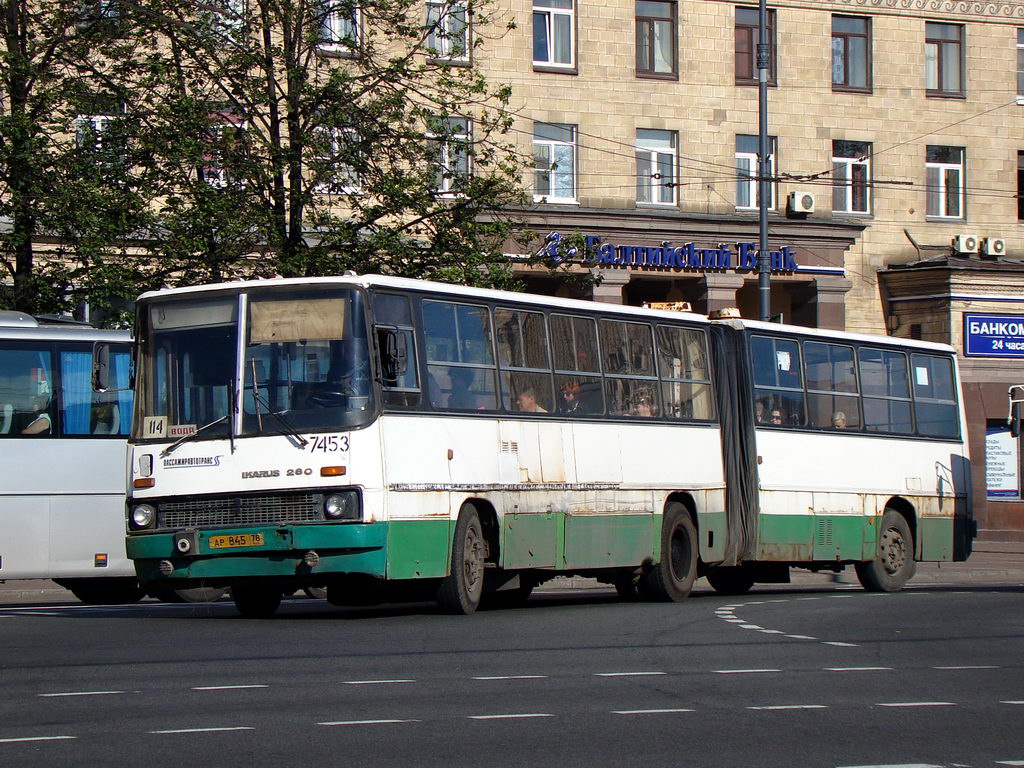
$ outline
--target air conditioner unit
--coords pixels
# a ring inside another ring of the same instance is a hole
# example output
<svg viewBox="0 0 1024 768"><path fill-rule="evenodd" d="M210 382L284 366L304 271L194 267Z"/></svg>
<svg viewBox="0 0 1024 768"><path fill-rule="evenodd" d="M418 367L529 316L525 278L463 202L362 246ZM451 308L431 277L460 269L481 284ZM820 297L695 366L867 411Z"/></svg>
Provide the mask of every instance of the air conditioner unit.
<svg viewBox="0 0 1024 768"><path fill-rule="evenodd" d="M1006 252L1006 244L1004 239L1000 238L985 238L981 244L981 253L986 256L993 257L1003 256Z"/></svg>
<svg viewBox="0 0 1024 768"><path fill-rule="evenodd" d="M788 199L788 208L791 213L802 214L806 214L813 213L815 209L815 198L812 193L803 191L794 191L789 194Z"/></svg>
<svg viewBox="0 0 1024 768"><path fill-rule="evenodd" d="M954 252L964 254L970 254L978 252L980 242L977 235L969 234L957 234L952 241L952 248Z"/></svg>

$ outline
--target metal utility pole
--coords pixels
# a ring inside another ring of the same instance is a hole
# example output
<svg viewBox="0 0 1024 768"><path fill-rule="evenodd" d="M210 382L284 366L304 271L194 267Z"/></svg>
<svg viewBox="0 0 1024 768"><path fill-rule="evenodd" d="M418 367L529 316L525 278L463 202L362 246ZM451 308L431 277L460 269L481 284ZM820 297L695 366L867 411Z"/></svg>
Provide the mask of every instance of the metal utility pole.
<svg viewBox="0 0 1024 768"><path fill-rule="evenodd" d="M767 90L770 62L770 53L768 39L766 0L759 0L759 34L756 58L758 74L759 121L758 178L759 248L757 258L759 309L759 320L768 322L771 317L770 260L768 248L768 201L770 193L769 168L769 144L767 120Z"/></svg>

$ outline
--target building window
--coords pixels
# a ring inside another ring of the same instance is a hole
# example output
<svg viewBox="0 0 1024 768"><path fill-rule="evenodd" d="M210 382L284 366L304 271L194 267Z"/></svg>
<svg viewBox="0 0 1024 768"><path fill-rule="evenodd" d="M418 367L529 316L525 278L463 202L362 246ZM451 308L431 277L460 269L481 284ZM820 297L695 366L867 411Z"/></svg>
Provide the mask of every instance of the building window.
<svg viewBox="0 0 1024 768"><path fill-rule="evenodd" d="M435 190L444 195L452 195L457 191L458 187L470 174L470 121L460 116L434 119L427 135L433 146L433 165L436 181Z"/></svg>
<svg viewBox="0 0 1024 768"><path fill-rule="evenodd" d="M870 20L866 18L834 15L832 19L832 84L834 89L843 90L871 91L871 53Z"/></svg>
<svg viewBox="0 0 1024 768"><path fill-rule="evenodd" d="M677 77L676 32L676 3L647 0L636 0L636 69L638 75L654 77Z"/></svg>
<svg viewBox="0 0 1024 768"><path fill-rule="evenodd" d="M757 46L759 38L759 13L757 8L737 7L735 18L735 82L739 85L758 85L757 57ZM769 61L768 80L769 84L776 85L775 11L770 9L767 13L767 34L769 49Z"/></svg>
<svg viewBox="0 0 1024 768"><path fill-rule="evenodd" d="M1024 29L1017 29L1017 102L1024 105Z"/></svg>
<svg viewBox="0 0 1024 768"><path fill-rule="evenodd" d="M75 120L76 146L82 152L90 156L97 166L109 169L121 164L125 159L127 143L121 114L78 115Z"/></svg>
<svg viewBox="0 0 1024 768"><path fill-rule="evenodd" d="M758 159L759 138L756 136L736 135L736 159L737 179L736 208L741 209L757 209L759 204ZM768 199L765 203L769 209L775 208L775 185L773 179L775 172L775 162L776 141L775 137L769 137L769 153L767 167L767 173L770 178Z"/></svg>
<svg viewBox="0 0 1024 768"><path fill-rule="evenodd" d="M833 141L833 171L832 210L838 213L870 214L870 188L871 178L870 157L872 150L871 143L848 141Z"/></svg>
<svg viewBox="0 0 1024 768"><path fill-rule="evenodd" d="M459 60L467 60L469 53L469 34L468 11L466 4L458 1L450 2L430 0L426 7L427 16L426 21L427 31L426 48L435 57Z"/></svg>
<svg viewBox="0 0 1024 768"><path fill-rule="evenodd" d="M575 64L574 50L575 46L575 35L574 0L533 0L533 60L535 65L565 68L572 68Z"/></svg>
<svg viewBox="0 0 1024 768"><path fill-rule="evenodd" d="M677 135L675 131L638 129L636 139L637 191L637 202L648 204L673 205L677 202L676 190L678 186L676 180L677 156Z"/></svg>
<svg viewBox="0 0 1024 768"><path fill-rule="evenodd" d="M928 217L955 218L963 218L964 186L964 167L965 151L963 147L928 146L926 159L927 213Z"/></svg>
<svg viewBox="0 0 1024 768"><path fill-rule="evenodd" d="M964 29L962 25L926 22L925 58L925 73L927 96L963 96L963 43Z"/></svg>
<svg viewBox="0 0 1024 768"><path fill-rule="evenodd" d="M318 17L320 46L325 49L339 51L351 51L359 45L360 16L359 11L352 3L341 0L319 0L319 13Z"/></svg>
<svg viewBox="0 0 1024 768"><path fill-rule="evenodd" d="M1024 151L1018 151L1017 156L1017 214L1018 220L1024 221Z"/></svg>
<svg viewBox="0 0 1024 768"><path fill-rule="evenodd" d="M362 193L362 186L360 176L355 164L360 152L359 134L353 128L325 127L317 131L316 156L311 167L314 172L316 191L322 194L340 194L349 195Z"/></svg>
<svg viewBox="0 0 1024 768"><path fill-rule="evenodd" d="M231 156L242 151L242 137L247 124L240 116L221 112L212 116L214 122L207 128L206 137L209 145L205 154L202 169L203 180L211 186L221 188L241 184L242 180L231 173Z"/></svg>
<svg viewBox="0 0 1024 768"><path fill-rule="evenodd" d="M535 123L533 136L535 189L534 194L535 201L559 202L576 202L575 172L576 146L576 127L572 125L541 123Z"/></svg>

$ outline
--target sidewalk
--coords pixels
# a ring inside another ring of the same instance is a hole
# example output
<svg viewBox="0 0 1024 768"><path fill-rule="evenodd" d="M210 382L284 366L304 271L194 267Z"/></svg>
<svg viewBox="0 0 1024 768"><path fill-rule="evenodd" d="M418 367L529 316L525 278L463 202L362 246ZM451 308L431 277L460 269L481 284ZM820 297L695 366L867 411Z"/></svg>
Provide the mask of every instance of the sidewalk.
<svg viewBox="0 0 1024 768"><path fill-rule="evenodd" d="M911 584L939 584L1018 583L1024 585L1024 541L992 541L975 539L973 553L967 561L948 563L919 563ZM31 603L77 603L76 597L48 579L7 581L0 583L0 605ZM806 586L837 584L858 584L853 567L847 567L841 574L827 572L816 573L796 568L792 570L792 584ZM610 588L591 579L567 577L554 579L540 589ZM698 588L707 588L706 582L698 581Z"/></svg>

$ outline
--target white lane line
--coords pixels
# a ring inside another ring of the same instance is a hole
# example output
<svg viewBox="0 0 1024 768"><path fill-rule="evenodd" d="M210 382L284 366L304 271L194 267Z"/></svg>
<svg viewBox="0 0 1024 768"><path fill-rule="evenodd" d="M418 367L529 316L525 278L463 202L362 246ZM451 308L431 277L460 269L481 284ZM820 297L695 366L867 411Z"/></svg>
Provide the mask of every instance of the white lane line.
<svg viewBox="0 0 1024 768"><path fill-rule="evenodd" d="M660 676L668 674L662 671L638 671L636 672L619 672L597 673L593 676L604 677L623 677L646 676Z"/></svg>
<svg viewBox="0 0 1024 768"><path fill-rule="evenodd" d="M234 685L206 686L193 687L192 690L201 691L237 690L244 689L257 689L268 688L270 685L262 684L236 684Z"/></svg>
<svg viewBox="0 0 1024 768"><path fill-rule="evenodd" d="M934 701L920 701L918 702L898 702L878 703L875 705L884 707L895 708L926 707L955 706L958 704L952 702Z"/></svg>
<svg viewBox="0 0 1024 768"><path fill-rule="evenodd" d="M999 702L1002 704L1015 705L1024 705L1024 700L1003 700Z"/></svg>
<svg viewBox="0 0 1024 768"><path fill-rule="evenodd" d="M803 635L797 634L787 634L784 636L791 639L806 640L817 640L817 638L812 636Z"/></svg>
<svg viewBox="0 0 1024 768"><path fill-rule="evenodd" d="M771 668L765 668L761 669L733 669L713 670L714 673L719 674L747 674L770 673L778 673L782 670Z"/></svg>
<svg viewBox="0 0 1024 768"><path fill-rule="evenodd" d="M949 671L958 670L975 670L996 669L1000 669L1001 667L994 665L959 665L955 666L936 666L932 669Z"/></svg>
<svg viewBox="0 0 1024 768"><path fill-rule="evenodd" d="M722 620L731 623L745 624L747 620L736 618L727 618Z"/></svg>
<svg viewBox="0 0 1024 768"><path fill-rule="evenodd" d="M785 634L782 630L768 629L760 629L759 632L769 634Z"/></svg>
<svg viewBox="0 0 1024 768"><path fill-rule="evenodd" d="M254 727L246 726L235 726L231 727L208 727L200 728L178 729L161 730L149 731L148 733L157 735L178 734L205 733L221 732L240 731L251 731L256 729Z"/></svg>
<svg viewBox="0 0 1024 768"><path fill-rule="evenodd" d="M747 706L746 709L751 710L773 711L788 710L826 709L827 705L807 704L802 705L775 705L753 706Z"/></svg>
<svg viewBox="0 0 1024 768"><path fill-rule="evenodd" d="M76 692L58 692L38 694L38 697L66 697L89 696L114 695L124 694L128 692L125 691L80 691Z"/></svg>
<svg viewBox="0 0 1024 768"><path fill-rule="evenodd" d="M45 741L72 740L78 739L77 737L64 735L57 736L22 737L6 738L0 739L0 743L36 742Z"/></svg>
<svg viewBox="0 0 1024 768"><path fill-rule="evenodd" d="M995 761L997 765L1016 766L1024 766L1024 760L1012 760L1008 761Z"/></svg>
<svg viewBox="0 0 1024 768"><path fill-rule="evenodd" d="M479 720L515 719L540 718L555 717L550 713L511 713L507 714L479 715L472 716L468 716L468 719Z"/></svg>
<svg viewBox="0 0 1024 768"><path fill-rule="evenodd" d="M363 725L396 724L422 722L416 719L375 719L373 720L360 720L338 721L328 721L316 723L321 726L338 726Z"/></svg>
<svg viewBox="0 0 1024 768"><path fill-rule="evenodd" d="M503 676L476 676L471 679L482 681L515 680L538 679L547 679L548 675L507 675Z"/></svg>
<svg viewBox="0 0 1024 768"><path fill-rule="evenodd" d="M762 627L756 624L742 623L739 628L747 629L758 630L762 629Z"/></svg>
<svg viewBox="0 0 1024 768"><path fill-rule="evenodd" d="M944 766L932 764L872 764L868 765L840 766L836 768L944 768Z"/></svg>
<svg viewBox="0 0 1024 768"><path fill-rule="evenodd" d="M822 641L823 644L839 647L859 647L859 644L843 642L835 641Z"/></svg>
<svg viewBox="0 0 1024 768"><path fill-rule="evenodd" d="M668 708L666 709L655 709L633 710L612 711L613 714L624 715L659 714L682 713L694 712L697 710L685 708Z"/></svg>
<svg viewBox="0 0 1024 768"><path fill-rule="evenodd" d="M824 671L839 672L851 672L874 671L892 671L893 667L875 666L866 666L862 667L842 667L824 668Z"/></svg>
<svg viewBox="0 0 1024 768"><path fill-rule="evenodd" d="M365 680L343 681L343 684L350 685L368 685L413 683L417 681L410 679L388 679L386 680Z"/></svg>

